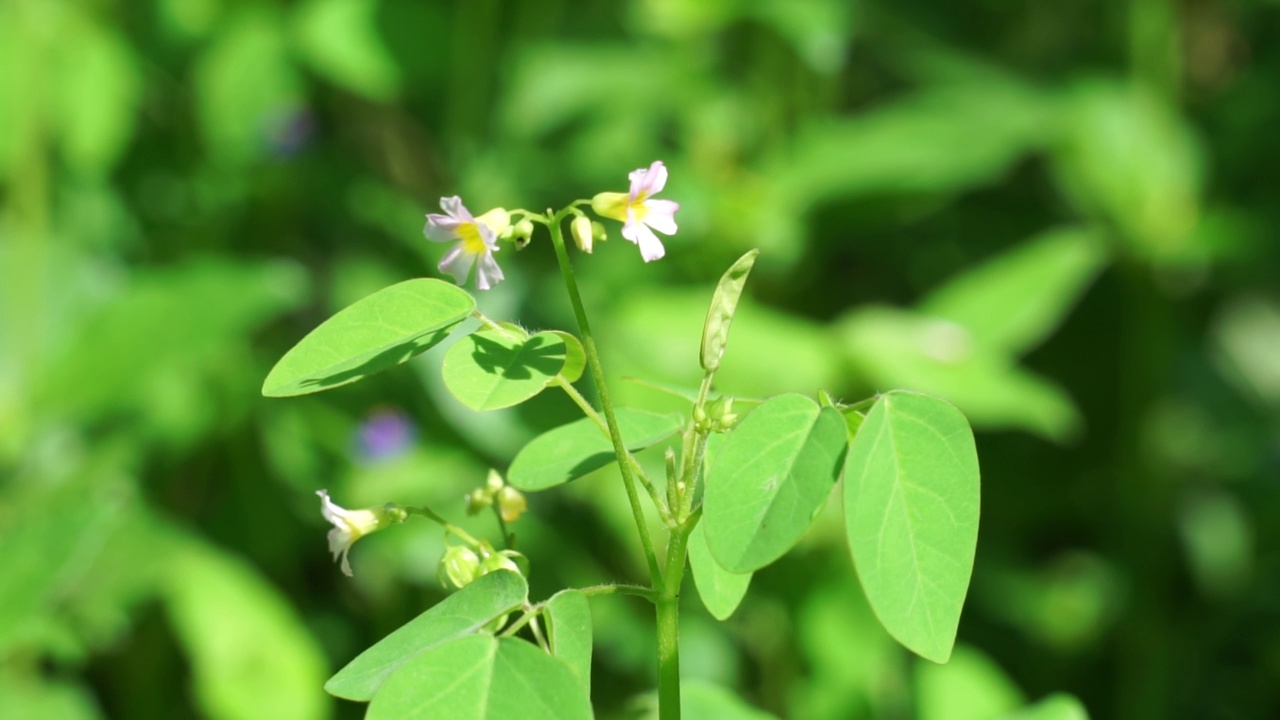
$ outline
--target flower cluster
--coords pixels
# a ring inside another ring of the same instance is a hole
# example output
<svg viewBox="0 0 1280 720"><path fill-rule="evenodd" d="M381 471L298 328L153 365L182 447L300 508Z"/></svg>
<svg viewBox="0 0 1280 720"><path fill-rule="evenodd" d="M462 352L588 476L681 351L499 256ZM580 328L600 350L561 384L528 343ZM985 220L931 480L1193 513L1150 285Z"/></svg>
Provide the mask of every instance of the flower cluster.
<svg viewBox="0 0 1280 720"><path fill-rule="evenodd" d="M431 241L456 243L439 263L439 270L453 276L458 284L465 283L474 265L476 269L476 286L483 291L489 289L505 278L494 256L501 240L510 240L520 249L529 241L533 228L530 217L549 223L552 219L521 210L512 211L527 217L513 226L510 213L500 207L476 217L466 208L458 196L441 198L442 213L428 214L424 234ZM622 237L638 246L645 263L660 259L666 254L663 244L654 231L673 236L677 229L674 216L680 205L674 201L654 198L665 186L669 174L662 161L655 161L647 168L639 168L629 174L630 187L627 193L604 192L575 204L589 204L596 215L623 222ZM604 229L573 208L575 218L571 226L571 236L579 248L590 254L595 239L604 239Z"/></svg>

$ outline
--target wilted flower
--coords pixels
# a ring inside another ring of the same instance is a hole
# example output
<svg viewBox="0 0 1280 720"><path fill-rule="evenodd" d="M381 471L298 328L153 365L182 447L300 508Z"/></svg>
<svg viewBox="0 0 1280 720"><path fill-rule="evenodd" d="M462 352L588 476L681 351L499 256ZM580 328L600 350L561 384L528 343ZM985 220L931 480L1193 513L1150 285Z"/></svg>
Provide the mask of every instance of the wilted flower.
<svg viewBox="0 0 1280 720"><path fill-rule="evenodd" d="M330 500L327 490L318 490L316 494L322 498L322 512L326 520L335 525L328 534L329 549L335 560L341 559L341 571L348 576L354 575L348 559L348 553L352 544L362 537L394 523L404 522L408 513L403 509L392 504L379 508L349 510L337 505Z"/></svg>
<svg viewBox="0 0 1280 720"><path fill-rule="evenodd" d="M672 236L678 229L673 215L679 208L678 203L668 200L657 200L650 197L662 190L669 174L661 161L654 161L649 168L641 168L629 173L630 187L629 193L606 192L597 194L592 200L592 208L598 214L624 223L622 234L624 238L638 245L645 263L664 257L665 248L653 230Z"/></svg>
<svg viewBox="0 0 1280 720"><path fill-rule="evenodd" d="M441 198L441 206L446 214L428 213L424 233L429 240L436 242L457 242L456 246L446 254L439 264L440 270L453 276L458 284L465 283L473 264L477 264L476 282L478 289L487 290L505 278L492 254L498 250L497 237L509 228L510 220L507 212L499 207L477 218L473 216L463 205L459 196Z"/></svg>

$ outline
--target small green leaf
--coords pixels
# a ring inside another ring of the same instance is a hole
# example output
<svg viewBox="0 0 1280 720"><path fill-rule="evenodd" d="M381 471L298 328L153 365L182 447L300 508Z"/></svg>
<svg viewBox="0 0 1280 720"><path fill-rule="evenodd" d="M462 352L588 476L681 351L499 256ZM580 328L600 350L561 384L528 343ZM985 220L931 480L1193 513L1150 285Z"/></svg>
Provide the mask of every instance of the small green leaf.
<svg viewBox="0 0 1280 720"><path fill-rule="evenodd" d="M745 595L752 577L752 573L732 573L722 568L715 562L707 543L703 523L699 522L690 535L688 542L688 550L689 562L699 596L712 616L721 621L728 619L736 609Z"/></svg>
<svg viewBox="0 0 1280 720"><path fill-rule="evenodd" d="M449 641L476 633L493 620L521 607L527 601L527 585L523 577L513 572L499 571L484 575L393 632L358 656L325 683L324 690L335 696L357 701L370 701L391 674L420 654Z"/></svg>
<svg viewBox="0 0 1280 720"><path fill-rule="evenodd" d="M541 332L531 336L505 328L482 330L460 340L449 349L443 361L442 372L445 384L453 395L470 408L481 411L494 410L519 404L537 395L551 383L566 365L568 349L565 340L556 332Z"/></svg>
<svg viewBox="0 0 1280 720"><path fill-rule="evenodd" d="M262 393L269 397L284 397L312 393L351 383L410 359L443 340L453 328L474 311L476 302L472 296L450 283L434 279L415 279L396 284L366 297L331 317L306 336L277 362L264 383Z"/></svg>
<svg viewBox="0 0 1280 720"><path fill-rule="evenodd" d="M692 680L682 684L681 700L682 718L686 720L776 720L776 716L752 706L729 690L705 681Z"/></svg>
<svg viewBox="0 0 1280 720"><path fill-rule="evenodd" d="M1106 260L1106 249L1102 238L1090 229L1074 227L1050 231L1019 245L976 268L962 274L931 294L920 306L921 312L955 322L967 330L973 341L986 348L1018 354L1036 345L1055 328Z"/></svg>
<svg viewBox="0 0 1280 720"><path fill-rule="evenodd" d="M1021 706L1023 698L1017 686L998 664L977 649L961 644L945 665L919 662L915 666L915 677L917 720L990 720Z"/></svg>
<svg viewBox="0 0 1280 720"><path fill-rule="evenodd" d="M549 331L563 338L566 346L566 354L565 363L560 373L564 380L570 383L576 382L582 375L586 365L586 355L581 341L573 334L563 331Z"/></svg>
<svg viewBox="0 0 1280 720"><path fill-rule="evenodd" d="M1073 696L1061 693L1055 693L1035 704L1007 714L1001 715L997 720L1089 720L1089 716L1083 704Z"/></svg>
<svg viewBox="0 0 1280 720"><path fill-rule="evenodd" d="M721 358L727 345L728 335L736 309L748 276L759 253L756 248L745 254L731 266L722 277L717 286L704 325L700 357L702 367L709 372L715 372L719 367Z"/></svg>
<svg viewBox="0 0 1280 720"><path fill-rule="evenodd" d="M568 667L578 679L589 697L591 686L591 667L593 632L591 609L587 597L577 590L569 589L560 592L551 597L546 606L546 617L548 628L548 637L551 653Z"/></svg>
<svg viewBox="0 0 1280 720"><path fill-rule="evenodd" d="M588 417L545 432L527 444L515 457L508 471L508 482L520 490L529 491L541 490L571 481L607 465L615 460L614 450L609 437ZM634 452L659 442L678 430L683 420L676 414L660 414L626 408L618 408L614 413L627 448Z"/></svg>
<svg viewBox="0 0 1280 720"><path fill-rule="evenodd" d="M879 398L852 443L846 468L845 515L849 546L864 590L882 625L905 647L930 660L944 663L950 656L973 565L979 519L979 469L972 433L963 415L951 404L930 396L896 390Z"/></svg>
<svg viewBox="0 0 1280 720"><path fill-rule="evenodd" d="M94 177L108 174L124 152L134 132L142 86L137 60L127 40L110 26L96 26L88 18L72 15L63 30L54 96L57 111L52 118L60 134L61 149L70 167L80 173Z"/></svg>
<svg viewBox="0 0 1280 720"><path fill-rule="evenodd" d="M366 716L367 720L438 720L444 718L466 718L471 720L590 720L592 708L582 685L566 665L526 641L515 638L496 638L490 635L471 635L433 646L407 663L386 682L371 703Z"/></svg>
<svg viewBox="0 0 1280 720"><path fill-rule="evenodd" d="M778 559L798 541L824 503L838 477L848 444L846 422L835 408L821 408L813 400L795 393L773 397L751 412L729 435L708 473L704 504L705 535L714 558L724 569L738 573L752 572Z"/></svg>

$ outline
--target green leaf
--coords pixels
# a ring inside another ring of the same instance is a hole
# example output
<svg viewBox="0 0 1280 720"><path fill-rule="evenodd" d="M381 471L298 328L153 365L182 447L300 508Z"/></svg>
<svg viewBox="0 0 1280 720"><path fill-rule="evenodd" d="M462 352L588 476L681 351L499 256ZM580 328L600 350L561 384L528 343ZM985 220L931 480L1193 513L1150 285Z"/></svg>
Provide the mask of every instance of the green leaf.
<svg viewBox="0 0 1280 720"><path fill-rule="evenodd" d="M719 282L713 296L704 324L700 354L701 366L709 372L715 372L719 367L721 358L725 350L732 321L747 278L760 251L753 249L745 254L728 269Z"/></svg>
<svg viewBox="0 0 1280 720"><path fill-rule="evenodd" d="M541 332L530 336L512 325L501 329L480 330L460 340L449 349L443 361L442 374L446 386L453 395L470 408L481 411L494 410L519 404L537 395L550 384L567 364L568 348L565 340L556 332Z"/></svg>
<svg viewBox="0 0 1280 720"><path fill-rule="evenodd" d="M437 720L443 718L466 718L473 720L587 720L593 717L590 702L580 682L566 665L526 641L515 638L498 638L488 635L471 635L433 646L407 663L388 680L373 700L365 717L369 720Z"/></svg>
<svg viewBox="0 0 1280 720"><path fill-rule="evenodd" d="M292 62L283 30L284 25L276 10L264 7L240 9L204 50L196 65L194 89L196 108L204 141L215 164L243 165L258 160L271 149L271 132L288 123L291 114L298 112L304 99L303 84Z"/></svg>
<svg viewBox="0 0 1280 720"><path fill-rule="evenodd" d="M492 621L523 606L527 599L527 583L518 573L498 571L484 575L404 625L359 655L325 683L324 688L331 695L357 701L369 701L389 677L404 665L426 651L455 639L475 634Z"/></svg>
<svg viewBox="0 0 1280 720"><path fill-rule="evenodd" d="M773 397L754 410L734 429L715 458L706 481L704 516L706 538L715 560L728 571L739 573L754 571L776 560L796 543L821 508L838 478L847 445L847 426L841 414L833 408L821 408L813 400L795 393Z"/></svg>
<svg viewBox="0 0 1280 720"><path fill-rule="evenodd" d="M386 101L395 97L400 83L399 68L379 36L377 26L379 0L309 0L297 8L293 21L294 38L301 55L320 74L339 85L373 100Z"/></svg>
<svg viewBox="0 0 1280 720"><path fill-rule="evenodd" d="M293 396L322 391L354 382L408 360L442 341L454 327L474 311L476 302L472 296L450 283L434 279L415 279L399 283L368 296L334 315L311 332L281 358L266 378L261 392L268 397Z"/></svg>
<svg viewBox="0 0 1280 720"><path fill-rule="evenodd" d="M989 348L1011 353L1020 353L1037 344L1055 328L1106 260L1106 248L1101 238L1093 230L1082 228L1064 228L1051 231L1020 245L975 269L967 271L930 295L919 307L923 313L957 322L968 331L974 342Z"/></svg>
<svg viewBox="0 0 1280 720"><path fill-rule="evenodd" d="M590 697L593 631L591 609L587 597L578 590L568 589L555 594L546 604L546 617L548 628L548 639L552 655L564 663L574 674L582 685L586 695Z"/></svg>
<svg viewBox="0 0 1280 720"><path fill-rule="evenodd" d="M897 391L882 396L872 409L852 443L846 467L845 515L848 540L858 573L874 612L891 635L913 652L936 662L945 662L950 656L973 565L979 519L979 469L972 433L963 415L949 403L926 395Z"/></svg>
<svg viewBox="0 0 1280 720"><path fill-rule="evenodd" d="M682 683L681 706L683 720L775 720L775 716L751 706L728 689L701 680L693 680Z"/></svg>
<svg viewBox="0 0 1280 720"><path fill-rule="evenodd" d="M1057 693L1047 697L1034 705L1009 713L1000 716L997 720L1088 720L1089 716L1083 704L1073 696L1061 693Z"/></svg>
<svg viewBox="0 0 1280 720"><path fill-rule="evenodd" d="M328 716L328 703L313 690L323 681L326 665L323 651L283 596L247 564L193 538L176 544L181 550L168 567L165 597L178 639L186 649L194 676L196 696L205 716L214 720L250 720L267 717L288 720L319 720Z"/></svg>
<svg viewBox="0 0 1280 720"><path fill-rule="evenodd" d="M918 662L915 667L917 720L989 720L1022 705L1023 699L1018 687L996 663L981 652L962 644L945 665Z"/></svg>
<svg viewBox="0 0 1280 720"><path fill-rule="evenodd" d="M609 437L588 417L545 432L527 444L515 457L508 471L508 482L520 490L529 491L541 490L571 481L607 465L615 460L614 450ZM659 442L678 430L684 421L676 414L660 414L628 408L618 408L614 414L624 441L629 451L638 451Z"/></svg>
<svg viewBox="0 0 1280 720"><path fill-rule="evenodd" d="M745 595L752 577L752 573L732 573L722 568L714 559L707 543L703 523L699 522L690 535L688 542L689 562L698 593L704 605L713 617L722 621L731 616Z"/></svg>
<svg viewBox="0 0 1280 720"><path fill-rule="evenodd" d="M1018 367L1010 356L977 345L964 327L952 322L892 308L871 306L860 308L839 321L839 333L847 358L872 386L907 389L937 395L959 406L974 424L996 428L1019 427L1056 440L1067 439L1077 430L1081 419L1066 394L1055 385Z"/></svg>
<svg viewBox="0 0 1280 720"><path fill-rule="evenodd" d="M83 174L94 176L105 175L114 167L133 135L141 93L141 84L136 60L126 39L110 27L99 27L86 17L76 15L68 18L60 47L56 92L57 112L53 118L61 137L61 149L70 167Z"/></svg>
<svg viewBox="0 0 1280 720"><path fill-rule="evenodd" d="M581 341L573 334L563 331L550 331L564 340L566 347L566 355L564 367L560 370L560 376L569 383L573 383L581 377L586 365L586 355Z"/></svg>

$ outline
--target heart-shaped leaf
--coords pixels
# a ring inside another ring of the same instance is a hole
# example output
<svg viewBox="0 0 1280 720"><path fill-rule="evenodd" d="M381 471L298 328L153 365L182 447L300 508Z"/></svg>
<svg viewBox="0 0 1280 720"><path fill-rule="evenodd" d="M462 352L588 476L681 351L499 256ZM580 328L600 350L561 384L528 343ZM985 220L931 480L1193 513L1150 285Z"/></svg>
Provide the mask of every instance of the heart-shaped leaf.
<svg viewBox="0 0 1280 720"><path fill-rule="evenodd" d="M470 408L481 411L498 409L519 404L537 395L565 368L568 350L565 339L555 332L542 332L529 336L514 328L480 330L460 340L445 355L442 371L445 384L453 395Z"/></svg>
<svg viewBox="0 0 1280 720"><path fill-rule="evenodd" d="M366 716L367 720L438 720L444 718L464 718L476 720L591 720L592 709L584 688L571 670L562 662L524 640L507 637L499 639L490 635L471 635L437 645L415 657L391 677L373 699Z"/></svg>
<svg viewBox="0 0 1280 720"><path fill-rule="evenodd" d="M588 417L545 432L527 444L515 457L508 471L508 483L521 490L528 491L541 490L571 481L615 461L614 450L610 438ZM614 413L625 444L633 452L646 448L668 437L679 429L683 419L674 414L660 414L626 408L618 408Z"/></svg>
<svg viewBox="0 0 1280 720"><path fill-rule="evenodd" d="M823 504L839 476L848 441L846 424L840 413L832 407L820 408L815 401L793 393L774 397L757 407L731 432L707 474L703 520L708 544L717 563L734 573L752 572L776 560L797 542Z"/></svg>
<svg viewBox="0 0 1280 720"><path fill-rule="evenodd" d="M415 279L396 284L368 296L337 313L308 334L278 361L264 382L262 393L270 398L308 394L351 383L406 361L442 341L454 327L475 310L475 298L454 285L435 279Z"/></svg>
<svg viewBox="0 0 1280 720"><path fill-rule="evenodd" d="M860 580L876 616L895 639L922 657L941 663L950 657L974 561L979 515L979 467L972 433L964 416L951 404L930 396L896 390L879 398L852 442L846 469L845 514L848 541Z"/></svg>
<svg viewBox="0 0 1280 720"><path fill-rule="evenodd" d="M523 606L527 599L527 583L518 573L497 571L482 576L401 627L359 655L330 679L323 688L334 696L359 701L370 701L391 674L420 654L445 642L476 633L493 620Z"/></svg>

